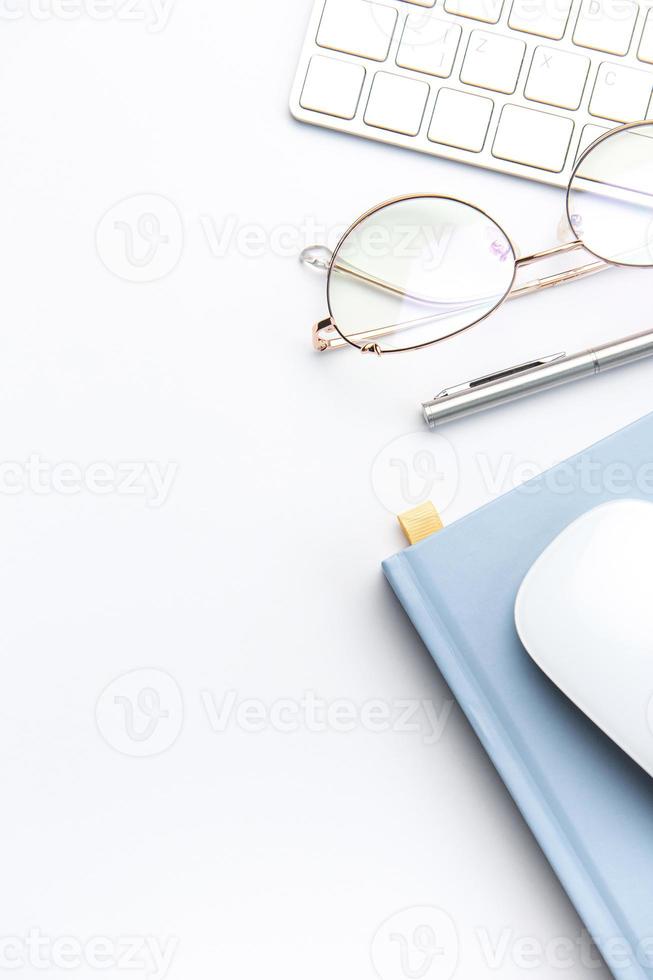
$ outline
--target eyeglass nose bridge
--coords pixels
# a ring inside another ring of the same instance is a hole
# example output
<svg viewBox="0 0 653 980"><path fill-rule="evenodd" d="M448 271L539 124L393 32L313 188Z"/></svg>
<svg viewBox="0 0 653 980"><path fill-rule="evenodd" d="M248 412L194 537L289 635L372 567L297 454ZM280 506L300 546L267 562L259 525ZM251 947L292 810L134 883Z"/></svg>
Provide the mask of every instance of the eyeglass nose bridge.
<svg viewBox="0 0 653 980"><path fill-rule="evenodd" d="M517 286L513 286L506 299L514 299L544 289L574 281L597 273L609 268L609 263L602 260L597 260L592 262L544 277L535 279ZM556 256L585 249L584 243L580 238L575 239L529 255L521 256L516 259L516 269L529 266Z"/></svg>
<svg viewBox="0 0 653 980"><path fill-rule="evenodd" d="M525 256L517 256L515 262L517 266L528 265L552 257L576 250L583 247L583 242L577 238L572 241L562 242L545 250L535 252Z"/></svg>

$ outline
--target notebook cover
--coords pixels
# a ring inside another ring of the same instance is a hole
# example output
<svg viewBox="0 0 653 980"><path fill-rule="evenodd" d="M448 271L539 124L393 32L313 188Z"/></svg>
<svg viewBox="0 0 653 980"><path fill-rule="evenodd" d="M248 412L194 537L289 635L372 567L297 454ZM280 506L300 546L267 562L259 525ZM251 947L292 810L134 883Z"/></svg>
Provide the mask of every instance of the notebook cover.
<svg viewBox="0 0 653 980"><path fill-rule="evenodd" d="M383 563L385 574L444 676L617 980L653 980L653 780L560 693L525 653L514 627L514 602L523 577L544 548L573 520L603 502L626 497L653 500L653 418L652 414ZM623 957L623 940L633 953Z"/></svg>

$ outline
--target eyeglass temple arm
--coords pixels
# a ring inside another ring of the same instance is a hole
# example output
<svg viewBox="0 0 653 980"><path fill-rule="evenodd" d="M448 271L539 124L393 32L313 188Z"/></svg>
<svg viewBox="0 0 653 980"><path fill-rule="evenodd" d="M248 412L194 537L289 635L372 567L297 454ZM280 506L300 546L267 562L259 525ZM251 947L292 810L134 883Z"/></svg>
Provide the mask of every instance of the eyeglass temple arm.
<svg viewBox="0 0 653 980"><path fill-rule="evenodd" d="M611 266L600 259L581 266L545 277L535 279L513 288L506 297L507 300L518 298L543 289L568 283L597 273ZM350 345L338 332L329 317L313 325L312 331L313 347L319 351L334 350ZM517 269L560 255L584 248L583 243L579 240L573 240L536 253L516 259L515 264ZM329 250L318 246L314 246L305 250L300 257L304 263L321 271L329 271L331 262ZM397 325L360 332L352 340L370 340L369 350L374 350L373 340L397 330ZM346 270L349 275L369 282L366 276L360 275L351 267ZM395 287L388 286L392 291L396 291Z"/></svg>

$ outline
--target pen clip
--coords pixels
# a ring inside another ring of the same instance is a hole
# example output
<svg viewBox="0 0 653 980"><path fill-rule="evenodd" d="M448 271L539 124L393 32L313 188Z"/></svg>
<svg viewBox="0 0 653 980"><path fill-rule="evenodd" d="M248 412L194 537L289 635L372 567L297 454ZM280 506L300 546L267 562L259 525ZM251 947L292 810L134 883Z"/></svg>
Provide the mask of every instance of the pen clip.
<svg viewBox="0 0 653 980"><path fill-rule="evenodd" d="M446 398L506 379L510 378L533 369L553 363L565 357L567 352L561 352L556 354L548 355L532 361L527 362L442 390L435 398Z"/></svg>

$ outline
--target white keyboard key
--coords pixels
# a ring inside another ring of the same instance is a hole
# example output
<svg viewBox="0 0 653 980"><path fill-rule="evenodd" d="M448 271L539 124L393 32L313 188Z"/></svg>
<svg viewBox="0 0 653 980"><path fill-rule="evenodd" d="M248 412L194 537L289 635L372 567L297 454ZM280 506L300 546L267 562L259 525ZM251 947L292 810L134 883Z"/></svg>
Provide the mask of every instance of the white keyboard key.
<svg viewBox="0 0 653 980"><path fill-rule="evenodd" d="M564 36L573 0L514 0L509 19L509 28L555 40L559 40Z"/></svg>
<svg viewBox="0 0 653 980"><path fill-rule="evenodd" d="M353 119L356 113L365 76L365 69L360 65L324 56L315 56L311 59L299 104L304 108L345 119Z"/></svg>
<svg viewBox="0 0 653 980"><path fill-rule="evenodd" d="M479 153L484 145L494 105L491 99L441 87L438 95L428 136L430 141Z"/></svg>
<svg viewBox="0 0 653 980"><path fill-rule="evenodd" d="M589 71L591 60L587 57L568 53L562 50L538 45L534 53L525 91L526 99L573 110L579 108Z"/></svg>
<svg viewBox="0 0 653 980"><path fill-rule="evenodd" d="M445 0L445 10L449 13L489 23L498 23L501 16L503 5L503 0Z"/></svg>
<svg viewBox="0 0 653 980"><path fill-rule="evenodd" d="M610 130L608 127L602 127L589 124L585 126L582 132L577 154L577 159L581 156L584 151L597 139L602 135Z"/></svg>
<svg viewBox="0 0 653 980"><path fill-rule="evenodd" d="M444 78L450 76L458 48L462 31L460 26L439 19L430 15L416 14L408 17L396 60L399 66Z"/></svg>
<svg viewBox="0 0 653 980"><path fill-rule="evenodd" d="M625 55L630 46L639 9L638 4L629 0L583 0L573 36L574 43L580 46L618 55Z"/></svg>
<svg viewBox="0 0 653 980"><path fill-rule="evenodd" d="M649 10L637 55L639 60L645 62L653 64L653 10Z"/></svg>
<svg viewBox="0 0 653 980"><path fill-rule="evenodd" d="M364 118L366 123L371 126L411 136L417 135L420 129L429 92L429 85L424 82L380 71L375 76Z"/></svg>
<svg viewBox="0 0 653 980"><path fill-rule="evenodd" d="M387 58L398 15L396 10L387 6L362 0L327 0L318 31L317 44L322 47L382 62Z"/></svg>
<svg viewBox="0 0 653 980"><path fill-rule="evenodd" d="M433 7L435 4L435 0L405 0L403 1L420 6L427 7Z"/></svg>
<svg viewBox="0 0 653 980"><path fill-rule="evenodd" d="M561 172L564 166L574 126L572 119L509 104L504 107L499 123L492 150L493 157L556 173Z"/></svg>
<svg viewBox="0 0 653 980"><path fill-rule="evenodd" d="M476 30L471 33L460 77L462 82L495 91L511 94L515 91L526 48L524 41L491 33Z"/></svg>
<svg viewBox="0 0 653 980"><path fill-rule="evenodd" d="M633 69L620 65L603 62L600 66L590 103L589 111L592 115L618 122L624 122L640 120L647 118L653 89L653 75L648 71Z"/></svg>

